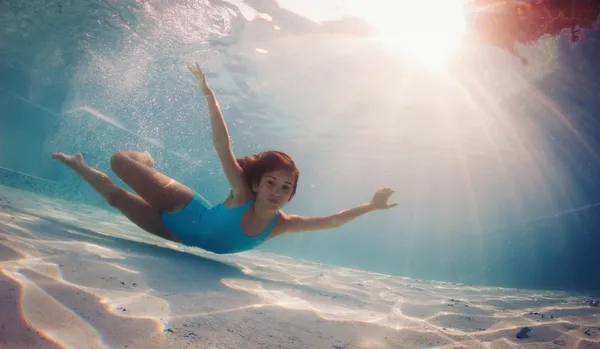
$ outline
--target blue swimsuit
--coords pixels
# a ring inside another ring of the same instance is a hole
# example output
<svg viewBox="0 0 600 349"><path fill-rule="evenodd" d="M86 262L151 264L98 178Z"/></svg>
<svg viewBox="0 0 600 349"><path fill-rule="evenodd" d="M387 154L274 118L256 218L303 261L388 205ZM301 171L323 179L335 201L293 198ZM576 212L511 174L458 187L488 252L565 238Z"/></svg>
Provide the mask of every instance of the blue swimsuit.
<svg viewBox="0 0 600 349"><path fill-rule="evenodd" d="M239 207L231 208L225 207L223 203L213 206L197 192L194 197L181 211L173 213L162 212L161 217L164 224L184 245L195 246L211 252L220 254L241 252L253 249L262 243L268 236L278 218L278 212L266 229L259 235L253 238L243 233L241 226L241 218L245 211L251 206L255 199L251 199Z"/></svg>

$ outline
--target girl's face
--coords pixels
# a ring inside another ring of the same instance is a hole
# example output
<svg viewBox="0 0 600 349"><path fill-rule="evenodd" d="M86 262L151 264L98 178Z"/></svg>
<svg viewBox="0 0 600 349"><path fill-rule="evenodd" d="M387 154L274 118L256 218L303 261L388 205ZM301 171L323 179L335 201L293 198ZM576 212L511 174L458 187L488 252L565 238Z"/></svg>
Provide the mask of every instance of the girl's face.
<svg viewBox="0 0 600 349"><path fill-rule="evenodd" d="M274 209L281 209L289 202L294 186L294 175L288 171L280 170L277 170L265 173L261 179L260 183L253 185L253 189L256 193L257 199Z"/></svg>

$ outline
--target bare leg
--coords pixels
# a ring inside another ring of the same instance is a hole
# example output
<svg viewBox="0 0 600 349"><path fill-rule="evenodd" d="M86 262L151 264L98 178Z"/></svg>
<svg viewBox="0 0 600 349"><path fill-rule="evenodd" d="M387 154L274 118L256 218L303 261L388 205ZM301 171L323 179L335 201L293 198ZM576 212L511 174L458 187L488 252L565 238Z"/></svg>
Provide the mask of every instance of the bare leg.
<svg viewBox="0 0 600 349"><path fill-rule="evenodd" d="M105 198L105 200L109 201L112 194L120 189L107 175L89 166L84 163L82 155L78 153L70 156L63 153L53 153L52 158L60 161L72 169L89 184L93 187L93 189Z"/></svg>
<svg viewBox="0 0 600 349"><path fill-rule="evenodd" d="M141 152L135 151L120 151L119 153L129 157L130 158L134 160L151 168L154 168L155 164L153 159L148 151Z"/></svg>
<svg viewBox="0 0 600 349"><path fill-rule="evenodd" d="M148 152L120 151L111 156L111 170L116 174L139 195L150 204L159 212L168 211L177 211L184 207L191 201L194 196L194 192L188 187L165 175L155 170L153 167L154 162Z"/></svg>
<svg viewBox="0 0 600 349"><path fill-rule="evenodd" d="M115 185L113 181L105 174L85 164L82 155L79 153L70 156L63 153L53 153L52 158L60 161L72 169L82 178L112 206L118 209L129 219L141 228L153 234L172 241L177 241L176 237L163 225L159 212L141 197Z"/></svg>

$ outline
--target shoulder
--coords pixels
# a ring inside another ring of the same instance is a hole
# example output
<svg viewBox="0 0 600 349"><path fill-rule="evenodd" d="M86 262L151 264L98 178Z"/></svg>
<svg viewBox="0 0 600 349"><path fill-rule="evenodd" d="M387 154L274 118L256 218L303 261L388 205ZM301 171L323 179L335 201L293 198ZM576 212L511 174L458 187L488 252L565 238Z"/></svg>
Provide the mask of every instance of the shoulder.
<svg viewBox="0 0 600 349"><path fill-rule="evenodd" d="M295 215L286 214L286 213L280 210L279 212L279 216L274 227L272 231L271 237L273 237L287 233L291 231L291 227L301 218L299 216Z"/></svg>
<svg viewBox="0 0 600 349"><path fill-rule="evenodd" d="M227 198L223 202L225 206L230 207L236 207L242 205L247 202L254 197L254 194L249 190L245 190L241 189L243 190L231 190L230 193Z"/></svg>

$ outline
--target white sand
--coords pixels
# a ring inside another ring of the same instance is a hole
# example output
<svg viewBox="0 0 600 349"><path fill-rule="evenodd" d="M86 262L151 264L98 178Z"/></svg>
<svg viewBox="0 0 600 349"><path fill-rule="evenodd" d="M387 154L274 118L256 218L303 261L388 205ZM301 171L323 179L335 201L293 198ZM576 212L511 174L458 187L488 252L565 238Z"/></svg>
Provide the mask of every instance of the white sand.
<svg viewBox="0 0 600 349"><path fill-rule="evenodd" d="M167 242L143 232L118 214L0 186L0 348L337 348L600 348L600 308L588 306L589 297L574 294L460 285L403 278L297 260L256 251L230 256L221 256ZM531 329L528 338L519 339L515 336L524 325Z"/></svg>

